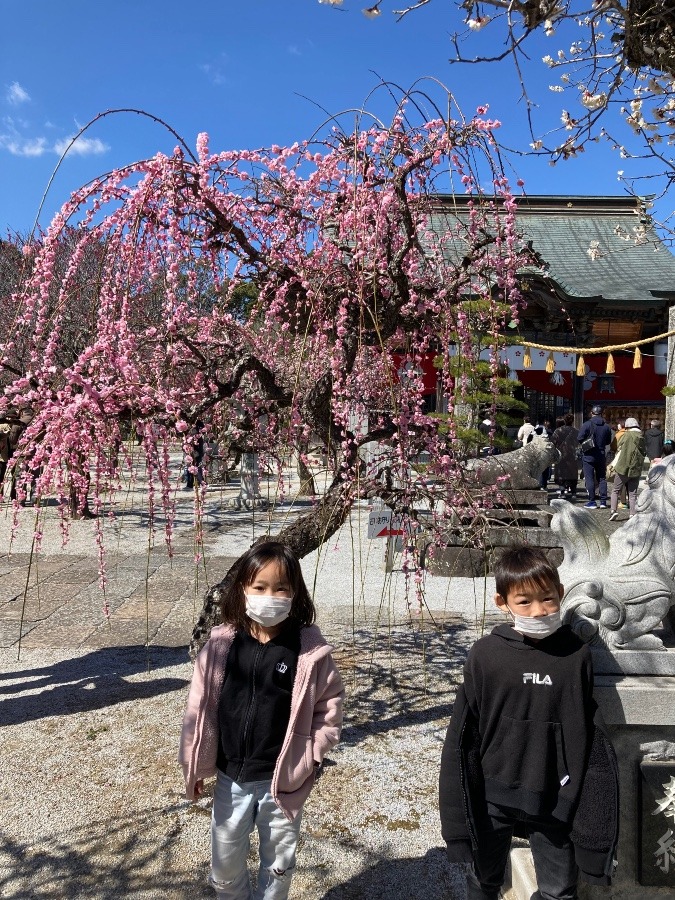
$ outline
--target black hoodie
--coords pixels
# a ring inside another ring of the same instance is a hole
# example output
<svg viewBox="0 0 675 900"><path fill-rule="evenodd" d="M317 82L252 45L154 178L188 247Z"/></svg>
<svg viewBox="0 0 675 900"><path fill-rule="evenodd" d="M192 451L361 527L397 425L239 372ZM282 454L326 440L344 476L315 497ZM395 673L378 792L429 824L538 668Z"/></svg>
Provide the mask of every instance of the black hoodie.
<svg viewBox="0 0 675 900"><path fill-rule="evenodd" d="M579 865L588 881L607 883L617 836L618 788L615 759L608 741L593 723L597 708L592 696L593 676L590 649L566 626L535 643L504 623L473 645L464 667L464 684L459 688L443 751L440 780L440 809L443 834L451 860L465 859L482 817L487 814L487 802L524 811L528 815L569 823ZM598 784L602 785L604 810L596 812Z"/></svg>
<svg viewBox="0 0 675 900"><path fill-rule="evenodd" d="M651 460L662 457L664 438L664 432L659 426L653 426L644 432L646 451L646 456Z"/></svg>

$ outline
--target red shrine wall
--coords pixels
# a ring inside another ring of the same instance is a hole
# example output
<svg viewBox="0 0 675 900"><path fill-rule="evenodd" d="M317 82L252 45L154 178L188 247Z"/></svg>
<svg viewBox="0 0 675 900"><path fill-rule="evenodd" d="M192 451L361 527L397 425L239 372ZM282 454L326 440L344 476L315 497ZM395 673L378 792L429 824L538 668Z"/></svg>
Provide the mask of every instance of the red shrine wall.
<svg viewBox="0 0 675 900"><path fill-rule="evenodd" d="M633 353L620 356L615 354L614 393L600 390L600 378L605 375L606 355L586 356L586 363L590 370L586 378L584 401L600 403L640 402L662 404L666 401L660 390L666 385L666 376L654 374L654 360L650 357L643 357L641 368L633 369ZM572 398L572 373L568 372L560 373L565 382L561 385L552 384L550 374L543 371L524 370L517 373L519 379L526 387L556 396Z"/></svg>

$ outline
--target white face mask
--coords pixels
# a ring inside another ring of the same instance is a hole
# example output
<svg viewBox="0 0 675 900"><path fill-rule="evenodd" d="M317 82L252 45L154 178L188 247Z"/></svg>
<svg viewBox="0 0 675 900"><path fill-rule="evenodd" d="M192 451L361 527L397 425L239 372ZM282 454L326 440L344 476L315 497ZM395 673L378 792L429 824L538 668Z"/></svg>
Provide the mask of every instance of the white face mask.
<svg viewBox="0 0 675 900"><path fill-rule="evenodd" d="M246 594L246 613L251 619L264 626L269 627L279 624L289 616L292 604L292 599L267 595L254 595Z"/></svg>
<svg viewBox="0 0 675 900"><path fill-rule="evenodd" d="M513 617L513 629L524 635L535 638L543 638L552 634L562 626L560 610L542 617L527 617L511 613Z"/></svg>

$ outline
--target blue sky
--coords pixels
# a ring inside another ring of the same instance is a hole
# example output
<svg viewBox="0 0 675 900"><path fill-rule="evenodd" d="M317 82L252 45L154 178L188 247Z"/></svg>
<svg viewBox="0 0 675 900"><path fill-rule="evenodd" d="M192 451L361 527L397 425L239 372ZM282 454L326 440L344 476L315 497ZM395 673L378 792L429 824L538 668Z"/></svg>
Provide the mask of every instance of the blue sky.
<svg viewBox="0 0 675 900"><path fill-rule="evenodd" d="M465 114L470 115L478 104L490 103L490 114L504 121L504 142L527 145L528 139L512 65L450 67L450 35L460 21L447 0L436 0L398 24L387 9L377 20L369 21L358 11L364 3L345 0L345 12L309 0L205 0L194 4L172 0L86 0L26 0L5 5L0 43L0 233L29 231L64 142L97 113L117 107L141 108L167 121L193 147L197 133L208 131L212 150L285 144L311 136L326 118L320 107L332 113L362 105L381 77L406 88L424 75L439 79L451 88ZM75 145L53 181L40 220L44 226L72 190L100 173L159 151L170 152L176 141L163 128L131 113L102 119ZM513 177L524 177L528 193L622 193L616 172L629 166L603 146L552 169L545 160L516 158ZM367 107L385 116L393 109L382 89L368 100ZM560 100L542 93L557 118ZM549 76L540 64L535 71L541 85ZM543 53L551 51L541 38ZM537 64L542 53L532 53Z"/></svg>

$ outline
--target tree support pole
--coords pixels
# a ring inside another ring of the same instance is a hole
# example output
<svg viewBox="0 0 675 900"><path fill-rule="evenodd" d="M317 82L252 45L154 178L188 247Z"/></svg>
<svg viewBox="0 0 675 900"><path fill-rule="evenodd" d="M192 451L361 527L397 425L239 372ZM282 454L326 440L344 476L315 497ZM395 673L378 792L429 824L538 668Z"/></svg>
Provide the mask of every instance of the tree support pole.
<svg viewBox="0 0 675 900"><path fill-rule="evenodd" d="M666 411L664 429L666 438L675 439L675 396L666 396ZM675 335L671 335L668 339L667 370L667 386L671 388L675 388ZM675 304L669 309L669 321L668 330L671 331L675 329Z"/></svg>

